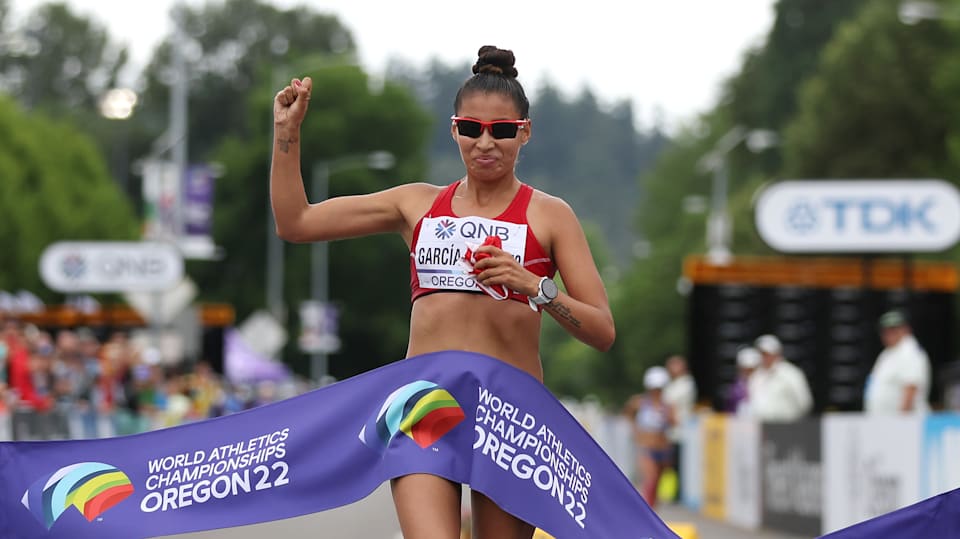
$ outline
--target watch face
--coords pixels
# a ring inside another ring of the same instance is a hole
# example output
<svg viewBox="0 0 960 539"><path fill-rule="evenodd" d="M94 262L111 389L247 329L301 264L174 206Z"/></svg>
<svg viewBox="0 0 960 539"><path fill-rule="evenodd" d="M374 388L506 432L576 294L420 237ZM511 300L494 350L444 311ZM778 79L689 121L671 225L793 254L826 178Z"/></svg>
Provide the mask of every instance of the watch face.
<svg viewBox="0 0 960 539"><path fill-rule="evenodd" d="M543 296L550 300L555 299L558 295L559 290L554 280L548 278L543 280L541 284L541 291Z"/></svg>

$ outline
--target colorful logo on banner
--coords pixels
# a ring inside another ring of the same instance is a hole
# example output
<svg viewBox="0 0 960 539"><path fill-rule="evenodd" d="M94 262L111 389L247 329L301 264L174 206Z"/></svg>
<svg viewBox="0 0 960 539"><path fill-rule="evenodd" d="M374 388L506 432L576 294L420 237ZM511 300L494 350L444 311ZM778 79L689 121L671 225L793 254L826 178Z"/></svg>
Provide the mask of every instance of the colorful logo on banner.
<svg viewBox="0 0 960 539"><path fill-rule="evenodd" d="M42 523L49 529L71 505L75 507L90 522L132 494L134 489L127 475L111 465L97 462L84 462L67 466L34 482L24 494L22 500L23 505Z"/></svg>
<svg viewBox="0 0 960 539"><path fill-rule="evenodd" d="M372 415L361 430L359 436L360 440L370 448L379 451L384 450L395 436L402 432L411 438L422 448L427 448L435 443L448 432L465 419L465 414L455 398L445 389L433 382L422 380L418 380L401 387L388 396L377 413Z"/></svg>

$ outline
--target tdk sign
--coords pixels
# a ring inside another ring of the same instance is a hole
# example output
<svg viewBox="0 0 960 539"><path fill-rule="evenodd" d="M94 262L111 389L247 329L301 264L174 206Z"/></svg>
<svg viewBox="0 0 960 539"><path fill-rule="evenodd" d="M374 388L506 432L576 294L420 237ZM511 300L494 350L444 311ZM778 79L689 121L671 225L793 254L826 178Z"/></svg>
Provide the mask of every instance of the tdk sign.
<svg viewBox="0 0 960 539"><path fill-rule="evenodd" d="M820 180L816 181L786 181L773 184L760 192L756 205L756 221L759 234L769 246L784 252L846 252L850 253L942 251L951 247L960 239L960 194L953 185L941 180L871 180L837 181Z"/></svg>

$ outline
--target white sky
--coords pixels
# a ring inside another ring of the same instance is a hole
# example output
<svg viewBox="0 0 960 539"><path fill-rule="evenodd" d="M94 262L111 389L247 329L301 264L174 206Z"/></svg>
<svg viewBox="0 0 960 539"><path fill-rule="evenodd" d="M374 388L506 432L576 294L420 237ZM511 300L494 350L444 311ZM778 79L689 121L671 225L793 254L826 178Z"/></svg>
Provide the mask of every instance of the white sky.
<svg viewBox="0 0 960 539"><path fill-rule="evenodd" d="M379 75L390 58L398 57L422 66L432 57L451 62L473 61L480 45L490 44L514 50L521 81L532 95L545 78L571 96L588 85L603 103L630 98L640 122L648 126L656 109L660 109L668 125L675 126L714 106L722 80L737 71L747 48L760 44L772 25L774 0L593 0L589 2L527 0L467 2L452 0L417 0L402 2L363 0L273 0L280 7L306 4L318 11L336 14L355 37L364 68ZM108 27L114 39L130 46L134 62L141 66L150 57L154 44L170 30L168 11L174 0L64 0L81 13L94 17ZM15 18L46 1L42 0L11 0Z"/></svg>

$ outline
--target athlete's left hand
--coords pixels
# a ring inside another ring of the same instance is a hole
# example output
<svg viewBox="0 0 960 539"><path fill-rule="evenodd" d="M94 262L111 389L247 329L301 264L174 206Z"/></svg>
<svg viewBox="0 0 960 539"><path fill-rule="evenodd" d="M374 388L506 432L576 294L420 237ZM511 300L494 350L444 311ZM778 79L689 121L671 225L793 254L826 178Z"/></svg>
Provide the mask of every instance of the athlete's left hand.
<svg viewBox="0 0 960 539"><path fill-rule="evenodd" d="M477 248L475 256L477 261L474 265L474 270L477 275L476 280L486 286L502 285L516 292L530 296L537 296L539 279L535 274L523 268L511 254L501 249L491 245L483 245Z"/></svg>

